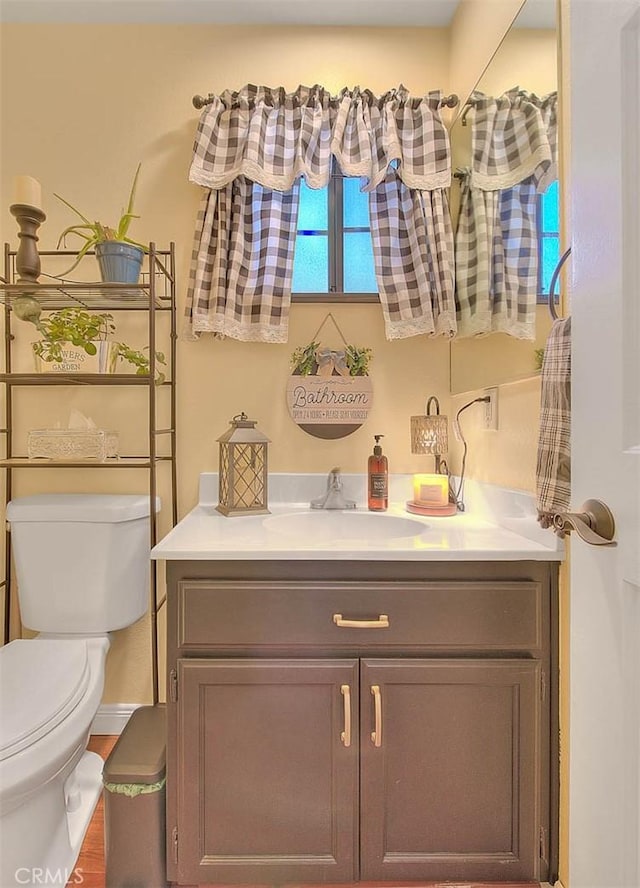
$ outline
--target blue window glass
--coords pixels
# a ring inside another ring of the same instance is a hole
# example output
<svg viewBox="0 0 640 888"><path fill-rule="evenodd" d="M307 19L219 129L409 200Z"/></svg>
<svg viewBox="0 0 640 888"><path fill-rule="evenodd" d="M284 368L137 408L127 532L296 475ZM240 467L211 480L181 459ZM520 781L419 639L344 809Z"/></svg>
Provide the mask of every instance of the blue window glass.
<svg viewBox="0 0 640 888"><path fill-rule="evenodd" d="M312 189L307 186L303 178L301 182L298 215L298 231L328 230L328 189Z"/></svg>
<svg viewBox="0 0 640 888"><path fill-rule="evenodd" d="M558 181L556 180L549 185L547 190L542 196L542 225L543 231L557 233L559 232L559 209L558 186Z"/></svg>
<svg viewBox="0 0 640 888"><path fill-rule="evenodd" d="M560 256L560 247L559 224L560 217L559 198L559 189L557 180L550 184L546 191L538 197L538 242L539 264L539 277L538 292L542 302L548 297L552 277ZM559 280L554 289L556 298L559 294Z"/></svg>
<svg viewBox="0 0 640 888"><path fill-rule="evenodd" d="M550 285L553 274L559 260L559 238L542 238L541 269L541 274L542 294L549 294L550 290ZM553 292L558 296L559 288L559 282L557 282Z"/></svg>
<svg viewBox="0 0 640 888"><path fill-rule="evenodd" d="M360 178L347 178L343 180L343 223L345 228L363 227L368 229L370 225L369 220L369 213L368 194L360 191Z"/></svg>
<svg viewBox="0 0 640 888"><path fill-rule="evenodd" d="M292 293L329 293L328 262L328 235L307 235L299 233L296 238L292 287Z"/></svg>
<svg viewBox="0 0 640 888"><path fill-rule="evenodd" d="M345 232L343 237L344 293L377 293L378 289L375 276L371 234L367 232Z"/></svg>

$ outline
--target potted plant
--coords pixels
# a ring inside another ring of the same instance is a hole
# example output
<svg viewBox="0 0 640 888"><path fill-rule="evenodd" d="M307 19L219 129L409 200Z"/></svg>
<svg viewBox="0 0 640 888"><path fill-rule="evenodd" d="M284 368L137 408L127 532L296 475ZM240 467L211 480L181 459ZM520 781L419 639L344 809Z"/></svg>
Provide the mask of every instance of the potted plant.
<svg viewBox="0 0 640 888"><path fill-rule="evenodd" d="M111 282L136 284L139 278L145 247L127 236L132 219L140 218L133 213L134 201L141 164L138 164L132 185L127 205L115 227L109 226L97 221L91 221L63 197L54 192L54 196L67 206L82 220L82 224L71 225L62 232L58 241L58 249L68 235L76 235L84 241L72 266L62 274L66 274L73 270L90 250L94 250L98 261L103 282Z"/></svg>
<svg viewBox="0 0 640 888"><path fill-rule="evenodd" d="M125 343L116 341L110 338L116 329L111 313L94 313L80 307L73 306L55 311L31 321L40 332L40 339L32 344L39 372L86 372L114 372L119 359L132 364L137 375L148 375L150 370L149 356L143 351L133 349ZM165 365L166 361L162 352L155 352L156 363ZM156 370L156 383L164 382L164 374Z"/></svg>

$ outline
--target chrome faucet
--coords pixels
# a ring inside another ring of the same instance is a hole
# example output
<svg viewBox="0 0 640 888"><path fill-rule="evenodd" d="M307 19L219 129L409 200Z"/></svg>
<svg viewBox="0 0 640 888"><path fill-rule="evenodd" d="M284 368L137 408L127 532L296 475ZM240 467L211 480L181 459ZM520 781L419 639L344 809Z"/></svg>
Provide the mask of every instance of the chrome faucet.
<svg viewBox="0 0 640 888"><path fill-rule="evenodd" d="M342 479L340 473L340 468L336 467L329 472L327 480L327 489L325 495L311 501L310 506L313 509L341 510L350 509L355 509L356 505L355 501L345 499L342 489Z"/></svg>

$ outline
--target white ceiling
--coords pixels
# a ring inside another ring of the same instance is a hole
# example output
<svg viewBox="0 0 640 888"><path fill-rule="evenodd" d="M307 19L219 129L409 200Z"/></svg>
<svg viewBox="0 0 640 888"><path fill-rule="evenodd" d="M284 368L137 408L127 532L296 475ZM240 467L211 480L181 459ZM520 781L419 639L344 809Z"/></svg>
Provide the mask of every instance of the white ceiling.
<svg viewBox="0 0 640 888"><path fill-rule="evenodd" d="M342 26L383 25L445 27L450 23L459 0L0 0L0 20L8 22L77 23L184 23L337 25ZM525 12L528 17L526 27L554 27L555 0L527 0Z"/></svg>
<svg viewBox="0 0 640 888"><path fill-rule="evenodd" d="M249 24L374 25L392 24L443 27L449 23L459 0L2 0L2 19L8 21L113 22L203 23Z"/></svg>

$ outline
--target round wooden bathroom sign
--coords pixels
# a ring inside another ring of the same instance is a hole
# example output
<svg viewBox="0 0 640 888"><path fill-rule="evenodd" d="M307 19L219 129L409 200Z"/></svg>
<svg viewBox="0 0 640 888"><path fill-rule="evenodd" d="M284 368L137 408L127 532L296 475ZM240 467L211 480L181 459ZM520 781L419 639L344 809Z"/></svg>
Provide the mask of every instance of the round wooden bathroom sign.
<svg viewBox="0 0 640 888"><path fill-rule="evenodd" d="M370 376L353 376L333 375L329 376L311 375L294 375L289 377L286 392L288 409L292 419L302 430L318 438L333 439L345 437L357 430L367 420L374 396Z"/></svg>

